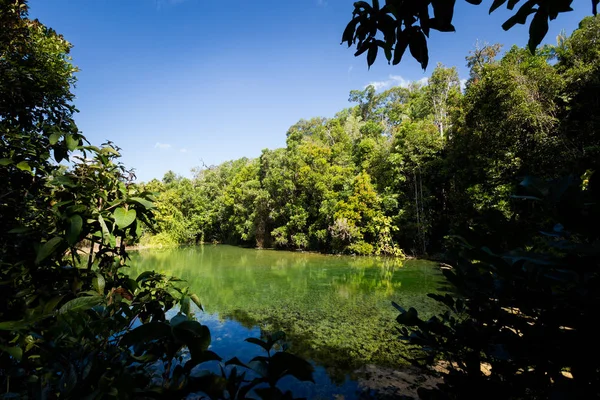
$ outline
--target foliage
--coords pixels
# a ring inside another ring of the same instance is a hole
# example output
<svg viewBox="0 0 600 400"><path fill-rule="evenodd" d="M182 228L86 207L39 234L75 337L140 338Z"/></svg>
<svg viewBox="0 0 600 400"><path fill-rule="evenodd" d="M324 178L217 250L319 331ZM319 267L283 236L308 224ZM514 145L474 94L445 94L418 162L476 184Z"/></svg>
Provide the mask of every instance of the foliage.
<svg viewBox="0 0 600 400"><path fill-rule="evenodd" d="M427 40L432 29L442 32L453 32L457 29L452 25L456 1L386 0L382 7L379 0L373 0L371 4L365 1L355 2L351 21L347 25L342 36L342 43L347 43L349 47L356 45L355 57L367 53L367 63L369 67L376 61L379 48L383 50L388 63L399 64L408 47L413 58L426 70L429 60ZM529 27L529 36L528 49L532 54L548 32L549 21L556 19L559 14L571 11L572 0L531 0L522 3L516 13L503 23L502 28L507 31L517 24L525 24L529 15L534 14ZM490 14L506 3L508 10L513 10L519 1L494 0L489 9ZM592 13L596 16L598 0L592 0ZM467 0L469 4L480 5L482 0ZM429 13L433 10L433 16Z"/></svg>
<svg viewBox="0 0 600 400"><path fill-rule="evenodd" d="M480 237L478 243L489 241L493 246L482 247L455 235L451 267L443 272L455 290L447 295L429 295L449 310L429 319L422 318L414 307L407 310L395 304L400 313L397 319L403 339L413 347L414 353L406 359L420 366L436 364L443 372L444 382L432 390L420 389L419 396L425 399L457 399L483 396L496 399L553 398L595 398L600 390L598 357L600 350L593 335L595 311L600 301L597 291L600 254L597 225L600 221L600 192L598 188L598 157L592 157L598 146L597 121L590 108L592 99L598 99L597 73L599 64L597 35L600 19L585 18L570 38L562 37L557 48L543 50L534 57L519 49L512 48L499 63L492 62L480 65L465 98L471 95L497 96L488 111L485 103L476 105L477 116L470 121L467 113L465 128L474 122L482 127L476 130L493 140L487 141L491 151L496 151L493 146L500 145L500 152L489 157L482 167L494 161L497 176L493 185L497 187L525 174L519 186L514 185L507 191L515 193L502 211L513 215L487 213L486 226L474 226L471 230ZM515 142L503 144L494 134L503 130L507 134L517 128L521 133ZM559 62L551 67L542 57L556 56ZM572 92L574 75L581 79L577 92ZM587 59L587 65L577 67L569 61ZM488 206L497 207L500 201L487 197ZM480 148L481 144L473 141L471 136L470 149ZM590 114L584 116L572 109L586 109ZM503 153L510 156L512 163L501 161ZM527 172L535 172L539 177L527 176ZM584 125L588 130L577 132Z"/></svg>
<svg viewBox="0 0 600 400"><path fill-rule="evenodd" d="M193 179L175 177L168 183L150 182L147 187L159 192L157 206L158 232L171 238L174 243L217 242L253 246L352 254L429 254L443 251L443 237L449 233L463 236L475 245L490 243L494 251L506 251L529 237L537 237L545 222L529 218L527 207L511 198L519 181L528 173L543 179L554 179L576 169L581 176L598 158L597 119L598 40L598 18L588 18L570 38L563 37L559 46L545 46L533 54L527 50L514 47L498 58L500 45L481 45L466 58L472 74L463 93L455 68L437 65L426 84L413 83L379 92L373 87L351 91L350 100L356 104L330 118L303 119L288 130L286 148L264 151L257 160L241 159L197 170ZM508 226L518 227L511 235L504 234Z"/></svg>
<svg viewBox="0 0 600 400"><path fill-rule="evenodd" d="M557 223L552 231L545 233L547 240L527 249L517 249L499 255L486 248L479 249L464 243L453 269L444 273L462 297L430 295L448 308L448 312L427 320L420 319L415 309L405 310L397 306L401 312L397 322L415 328L401 328L404 339L421 351L426 350L427 357L413 359L417 364L442 359L448 370L439 389L432 392L420 391L421 398L462 398L475 395L501 399L514 398L591 398L597 396L600 385L598 378L600 349L593 338L595 309L600 305L600 299L596 289L600 259L597 231L593 228L600 220L598 189L594 173L585 189L581 191L581 182L568 177L551 183L530 178L523 181L524 191L522 198L537 202L564 224Z"/></svg>
<svg viewBox="0 0 600 400"><path fill-rule="evenodd" d="M191 370L193 366L220 358L208 350L211 332L192 318L192 302L201 308L199 298L180 285L179 280L151 272L143 272L135 280L124 272L128 259L126 245L137 241L144 228L154 226L154 197L131 183L135 176L118 162L119 150L111 141L99 147L90 146L75 126L72 88L75 69L67 56L71 45L52 30L27 18L27 7L24 1L1 1L0 16L3 30L0 36L0 128L2 132L0 152L0 324L0 366L5 397L42 398L171 397L200 391L214 398L244 398L252 387L258 396L266 390L276 391L275 385L281 376L288 374L303 380L311 380L312 367L290 354L277 352L262 362L267 369L262 378L269 384L268 390L257 386L261 381L246 382L232 370L218 375L207 373L196 377ZM221 382L236 384L241 393L236 394ZM167 313L177 308L180 312L167 322Z"/></svg>

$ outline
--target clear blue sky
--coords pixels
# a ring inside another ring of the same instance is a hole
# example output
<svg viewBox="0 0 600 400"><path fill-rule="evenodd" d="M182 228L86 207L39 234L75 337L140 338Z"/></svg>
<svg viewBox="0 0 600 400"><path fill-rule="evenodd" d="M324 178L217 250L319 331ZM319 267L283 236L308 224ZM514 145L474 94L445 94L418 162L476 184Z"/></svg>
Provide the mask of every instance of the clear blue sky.
<svg viewBox="0 0 600 400"><path fill-rule="evenodd" d="M125 164L136 169L139 181L160 178L170 169L181 175L190 176L190 169L204 162L208 165L242 157L258 157L262 149L284 147L286 130L299 119L320 116L329 117L348 105L348 92L372 82L396 82L426 78L437 62L457 66L462 79L468 75L464 58L477 40L525 46L527 39L527 28L519 25L506 33L500 27L508 14L501 9L488 17L489 0L477 7L459 0L455 17L456 34L432 31L430 39L430 67L425 73L408 54L399 66L388 65L383 57L368 71L364 57L354 58L352 50L340 45L341 34L353 10L352 0L211 0L30 0L30 15L61 33L75 46L72 53L75 64L79 67L76 104L80 112L76 118L79 128L94 145L109 139L121 147ZM561 16L551 24L546 42L555 43L555 36L563 29L570 33L584 16L591 13L590 0L576 1L576 11Z"/></svg>

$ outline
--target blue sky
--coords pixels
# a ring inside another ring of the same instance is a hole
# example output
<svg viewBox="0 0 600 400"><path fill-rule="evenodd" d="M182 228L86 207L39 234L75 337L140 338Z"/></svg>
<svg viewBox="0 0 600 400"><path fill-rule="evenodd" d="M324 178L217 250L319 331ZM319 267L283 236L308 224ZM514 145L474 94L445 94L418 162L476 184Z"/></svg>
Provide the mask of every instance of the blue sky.
<svg viewBox="0 0 600 400"><path fill-rule="evenodd" d="M510 15L501 9L488 17L489 0L477 7L459 0L455 14L456 33L431 32L430 40L430 66L425 73L408 54L399 66L388 65L383 57L368 71L365 57L355 58L352 50L340 45L341 33L352 16L352 0L212 0L30 0L30 15L61 33L75 46L72 52L75 65L79 66L76 107L81 111L76 118L79 128L94 145L110 139L122 148L123 163L136 169L139 181L161 178L168 169L189 177L191 169L204 163L208 165L242 157L258 157L262 149L284 147L286 130L299 119L320 116L330 117L346 106L349 91L377 81L381 87L427 77L437 62L457 67L462 79L468 76L464 58L477 40L524 46L527 41L527 27L519 25L505 33L500 25ZM589 1L581 1L573 12L562 15L552 23L545 42L554 43L557 34L563 29L570 33L582 18L591 12Z"/></svg>

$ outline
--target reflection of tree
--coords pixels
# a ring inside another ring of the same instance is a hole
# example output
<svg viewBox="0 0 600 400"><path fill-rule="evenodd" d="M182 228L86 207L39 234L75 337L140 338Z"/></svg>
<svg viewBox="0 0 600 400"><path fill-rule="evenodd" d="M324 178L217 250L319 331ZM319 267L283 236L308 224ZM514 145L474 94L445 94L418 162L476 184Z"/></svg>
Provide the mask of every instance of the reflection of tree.
<svg viewBox="0 0 600 400"><path fill-rule="evenodd" d="M168 250L141 252L133 258L140 270L152 269L183 278L190 286L191 290L199 295L206 311L219 313L220 317L237 321L247 329L259 325L262 329L286 331L294 352L343 374L365 363L377 363L385 365L397 365L404 347L397 339L394 319L395 313L389 302L393 300L422 308L429 303L424 293L435 292L440 276L429 262L407 261L403 264L400 260L388 258L327 256L316 254L242 249L228 246L201 246Z"/></svg>

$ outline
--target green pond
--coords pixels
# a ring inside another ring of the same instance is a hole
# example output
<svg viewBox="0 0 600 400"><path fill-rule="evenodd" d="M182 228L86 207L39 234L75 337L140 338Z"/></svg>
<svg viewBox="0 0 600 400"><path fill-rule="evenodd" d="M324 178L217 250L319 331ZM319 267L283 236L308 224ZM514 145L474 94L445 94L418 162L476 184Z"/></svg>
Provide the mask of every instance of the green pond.
<svg viewBox="0 0 600 400"><path fill-rule="evenodd" d="M301 384L289 384L300 394L313 398L328 398L341 394L350 398L357 389L355 371L367 364L394 367L402 365L401 355L405 350L403 343L398 339L396 317L398 313L390 303L394 301L406 308L414 307L427 316L436 310L436 303L426 294L439 291L445 281L436 263L420 260L403 261L389 258L336 256L307 253L248 249L223 245L205 245L164 250L141 250L132 254L132 275L148 270L152 270L184 279L192 291L200 297L205 311L196 313L198 320L210 328L212 336L211 349L226 359L236 356L245 362L260 352L260 347L244 342L247 337L260 337L262 331L284 330L292 352L309 360L315 365L316 388Z"/></svg>

